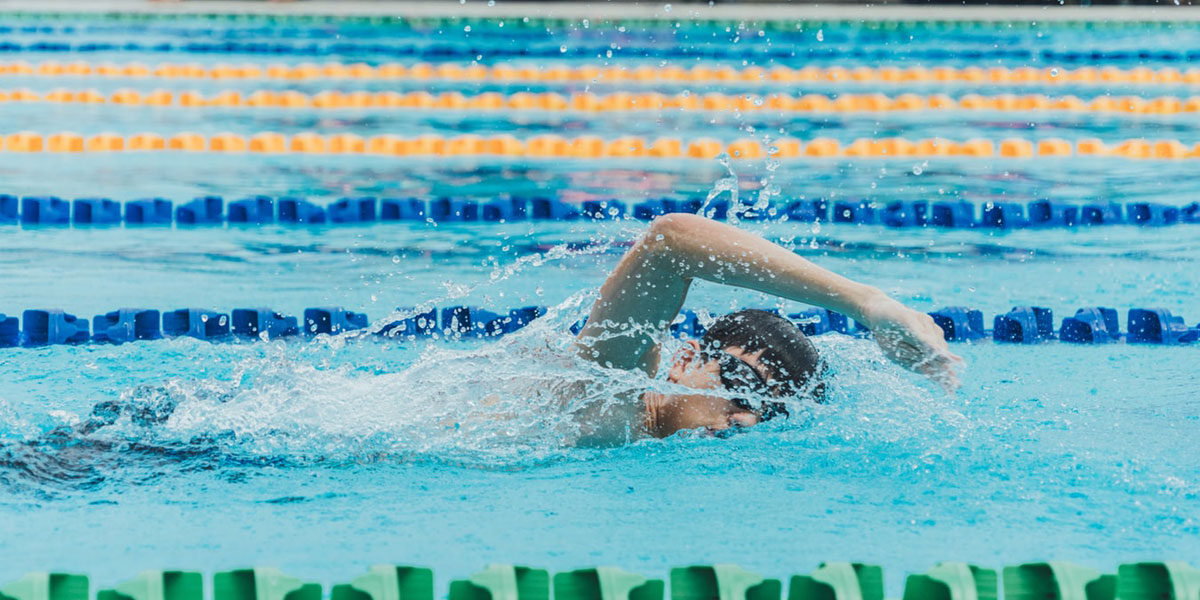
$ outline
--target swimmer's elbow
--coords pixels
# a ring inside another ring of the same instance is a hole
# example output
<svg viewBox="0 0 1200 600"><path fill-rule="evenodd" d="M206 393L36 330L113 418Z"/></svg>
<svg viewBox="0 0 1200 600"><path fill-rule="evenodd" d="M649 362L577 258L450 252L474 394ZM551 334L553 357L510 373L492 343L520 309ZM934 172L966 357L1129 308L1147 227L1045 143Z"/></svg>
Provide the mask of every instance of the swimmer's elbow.
<svg viewBox="0 0 1200 600"><path fill-rule="evenodd" d="M643 244L649 249L669 252L680 247L682 242L690 238L695 232L698 225L705 219L697 215L686 213L670 213L656 218L652 221L648 230L643 239Z"/></svg>

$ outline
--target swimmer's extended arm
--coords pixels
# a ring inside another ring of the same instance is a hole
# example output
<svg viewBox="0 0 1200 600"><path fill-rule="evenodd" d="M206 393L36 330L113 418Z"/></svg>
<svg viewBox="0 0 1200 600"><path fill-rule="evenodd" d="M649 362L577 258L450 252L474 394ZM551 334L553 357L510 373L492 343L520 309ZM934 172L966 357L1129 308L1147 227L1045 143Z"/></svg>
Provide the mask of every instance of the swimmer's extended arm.
<svg viewBox="0 0 1200 600"><path fill-rule="evenodd" d="M581 354L599 363L616 368L640 368L652 373L657 363L657 337L679 313L693 278L751 289L840 312L869 327L885 354L900 365L922 373L951 389L958 385L954 367L961 359L949 352L942 331L929 316L902 305L876 288L855 282L820 267L786 249L750 233L696 215L672 214L657 218L643 238L631 248L605 282L577 342Z"/></svg>

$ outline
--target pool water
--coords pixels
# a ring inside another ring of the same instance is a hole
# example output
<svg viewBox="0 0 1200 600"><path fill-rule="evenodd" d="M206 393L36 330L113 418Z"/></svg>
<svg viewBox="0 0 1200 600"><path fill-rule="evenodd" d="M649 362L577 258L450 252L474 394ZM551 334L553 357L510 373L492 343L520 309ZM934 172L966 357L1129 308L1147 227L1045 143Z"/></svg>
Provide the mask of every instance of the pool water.
<svg viewBox="0 0 1200 600"><path fill-rule="evenodd" d="M951 397L885 361L871 341L833 334L815 339L833 371L830 401L724 440L692 434L603 448L580 447L575 410L625 391L667 384L591 368L568 359L569 325L585 314L595 289L646 224L623 221L489 224L394 223L344 227L72 228L0 226L0 313L59 306L84 318L123 306L231 308L266 305L292 315L309 306L339 305L383 322L397 309L467 303L497 309L536 304L552 307L549 316L500 341L390 340L368 335L212 343L185 338L121 345L3 349L0 363L0 582L44 568L88 572L101 587L148 568L218 569L267 563L327 584L342 581L379 561L433 566L441 584L494 560L560 569L607 563L650 574L692 562L733 562L774 577L811 570L819 561L848 559L885 565L890 592L897 593L903 576L948 559L999 565L1054 557L1102 568L1143 558L1195 557L1200 551L1200 464L1188 450L1198 428L1196 347L968 344L953 347L967 362L963 388ZM737 162L470 158L443 160L357 156L6 154L0 162L1 193L132 198L302 194L323 205L345 194L490 197L500 193L622 198L705 195L722 181L745 198L927 199L1192 202L1200 190L1191 163L1115 159L837 159ZM1082 306L1164 307L1196 323L1200 228L1118 226L1072 230L959 231L789 222L742 225L840 273L879 287L921 310L964 304L996 315L1019 303L1050 306L1059 320ZM5 104L5 121L40 132L317 131L328 133L575 133L739 137L952 137L1176 138L1194 142L1197 116L936 113L827 115L393 112ZM844 24L823 30L826 41L888 51L897 65L944 52L943 64L996 64L980 48L1040 49L1146 49L1149 58L1109 57L1104 64L1160 66L1197 34L1194 27L1105 30L1046 25L1034 32L982 26L933 29L914 38ZM717 315L744 306L800 308L757 294L698 283L685 307ZM156 87L217 89L215 83L0 76L0 87ZM240 35L236 27L184 20L138 23L161 42ZM526 31L543 45L616 43L610 29ZM646 60L672 45L647 26L621 32L630 59ZM88 60L215 61L209 54L137 51L70 55ZM283 23L252 30L282 39L327 39L338 27ZM80 19L68 39L81 42L126 35L127 23ZM357 26L366 38L416 44L431 32ZM471 31L506 61L517 45L477 22ZM299 83L297 89L404 89L420 84ZM755 34L705 45L714 61L743 50ZM609 59L571 50L554 60L574 65ZM435 36L450 46L466 44L461 27ZM1089 87L1089 94L1157 92ZM440 82L441 89L474 90L467 82ZM250 90L279 82L220 83ZM382 51L353 58L401 60ZM24 60L64 58L21 52ZM956 95L979 90L949 83Z"/></svg>

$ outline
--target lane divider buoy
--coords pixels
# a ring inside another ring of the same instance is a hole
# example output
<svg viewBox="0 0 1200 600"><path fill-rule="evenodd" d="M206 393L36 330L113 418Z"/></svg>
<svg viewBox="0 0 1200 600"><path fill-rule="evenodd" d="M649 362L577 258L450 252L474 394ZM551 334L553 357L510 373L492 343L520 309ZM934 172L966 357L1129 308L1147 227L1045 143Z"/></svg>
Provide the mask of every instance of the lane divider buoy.
<svg viewBox="0 0 1200 600"><path fill-rule="evenodd" d="M459 92L442 92L350 91L326 90L311 95L296 91L259 90L246 92L227 90L207 94L189 90L180 91L119 89L106 95L94 90L55 89L42 93L20 88L8 90L0 89L0 102L35 102L77 104L110 104L127 106L225 107L311 109L400 109L496 111L511 110L608 112L631 111L666 111L813 112L864 112L940 110L1055 111L1155 114L1200 113L1200 96L1163 96L1151 98L1130 95L1118 96L1107 95L1086 99L1071 95L1056 97L1040 94L963 95L957 98L944 94L923 95L908 93L895 96L880 94L803 95L773 94L677 93L673 94L616 92L608 94L585 92L567 94L555 92L502 94L490 92L467 96Z"/></svg>
<svg viewBox="0 0 1200 600"><path fill-rule="evenodd" d="M1096 227L1121 224L1154 227L1200 223L1200 202L1181 205L1139 201L1126 204L1111 202L1076 203L1039 200L1026 204L1015 202L989 202L979 205L961 200L875 202L871 200L779 198L763 206L736 204L726 198L668 197L629 202L612 197L571 202L551 196L504 195L480 199L468 197L401 198L345 197L321 206L300 197L251 196L226 202L221 196L203 196L177 205L164 198L137 199L123 203L107 198L78 198L71 201L52 196L24 196L0 194L0 225L18 223L27 227L53 226L172 225L185 226L204 225L332 225L380 222L489 223L556 220L560 221L633 219L647 221L669 213L701 213L714 220L820 222L907 228L912 227L999 230Z"/></svg>
<svg viewBox="0 0 1200 600"><path fill-rule="evenodd" d="M95 316L90 323L58 308L25 309L19 319L0 313L0 347L28 347L95 342L120 343L186 336L206 340L222 340L237 337L263 340L301 335L337 334L366 329L380 336L405 339L436 336L449 339L498 337L517 331L548 312L545 306L526 306L498 312L474 306L457 306L399 310L410 315L372 327L367 314L329 306L305 308L302 319L256 305L228 311L191 307L164 311L142 308L123 308ZM1056 329L1053 311L1045 307L1020 305L994 317L991 329L986 328L982 311L957 305L929 312L948 342L969 342L988 340L1004 343L1031 344L1053 341L1086 344L1122 343L1175 346L1193 344L1200 336L1200 325L1188 326L1183 317L1163 308L1130 308L1122 331L1118 310L1101 305L1079 308ZM777 309L770 310L787 317L808 336L835 333L869 336L871 331L839 313L818 307L783 314ZM704 336L706 318L692 310L682 311L670 328L675 335L697 338ZM584 323L578 320L570 329L576 334Z"/></svg>
<svg viewBox="0 0 1200 600"><path fill-rule="evenodd" d="M1127 159L1200 159L1200 143L1187 143L1173 139L1132 139L1111 143L1088 137L1073 142L1058 138L1047 138L1036 141L1023 138L950 140L942 138L911 140L903 138L858 138L846 145L833 138L816 138L805 142L788 137L765 143L755 139L738 139L727 143L713 138L682 139L671 137L649 139L638 136L625 136L609 140L589 135L567 138L551 134L535 136L522 140L507 134L484 136L472 134L447 137L435 134L407 137L384 134L366 138L350 133L324 135L314 132L300 132L289 136L275 132L262 132L248 136L227 132L208 135L192 132L172 134L137 133L124 136L110 132L86 136L68 131L46 134L24 131L0 135L4 153L77 153L171 151L190 152L300 154L362 154L400 156L486 156L595 159L612 158L712 159L727 153L732 159L855 158L926 158L930 157L1027 158L1038 156L1071 156L1116 157Z"/></svg>
<svg viewBox="0 0 1200 600"><path fill-rule="evenodd" d="M295 81L326 79L486 81L524 83L638 83L813 84L862 83L879 84L920 84L924 83L990 85L1200 85L1200 68L1087 66L1072 69L1058 66L1038 67L867 66L743 67L703 64L686 67L674 65L523 65L501 64L486 66L475 63L385 63L374 65L363 63L236 64L162 63L155 65L137 62L120 63L0 61L0 76L79 77L239 80L265 79Z"/></svg>
<svg viewBox="0 0 1200 600"><path fill-rule="evenodd" d="M701 589L713 597L804 600L884 597L884 571L879 565L829 561L807 574L792 574L787 581L769 578L734 564L698 564L670 569L667 577L655 578L606 565L553 574L545 569L494 563L481 572L448 582L447 600L554 598L558 600L662 600L685 597L687 592ZM1108 573L1064 561L1038 562L1007 566L1002 569L947 560L922 573L907 574L902 600L922 600L930 598L990 598L1025 599L1035 592L1048 597L1068 599L1190 597L1183 593L1194 589L1200 572L1184 561L1125 563ZM332 586L326 595L322 584L266 566L214 572L211 578L214 600L321 600L383 600L400 597L406 600L434 600L436 589L433 569L395 564L373 565L368 572ZM91 594L88 575L42 571L30 573L3 586L4 594L14 600L113 600L121 597L142 600L202 600L206 585L202 572L182 570L149 570ZM121 406L102 402L91 418L115 419L121 412Z"/></svg>

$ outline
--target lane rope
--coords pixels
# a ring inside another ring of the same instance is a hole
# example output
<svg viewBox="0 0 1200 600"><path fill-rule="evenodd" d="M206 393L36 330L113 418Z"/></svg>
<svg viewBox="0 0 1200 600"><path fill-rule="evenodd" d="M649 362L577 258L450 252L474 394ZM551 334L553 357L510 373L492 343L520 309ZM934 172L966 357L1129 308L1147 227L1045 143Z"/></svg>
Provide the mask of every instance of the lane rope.
<svg viewBox="0 0 1200 600"><path fill-rule="evenodd" d="M644 575L608 565L555 573L538 567L492 564L467 578L449 581L448 600L472 600L484 595L501 600L522 598L589 599L617 600L631 595L640 600L663 600L682 597L693 589L711 589L714 597L744 596L749 586L761 600L836 598L884 598L884 568L872 564L830 561L805 574L794 573L786 579L770 579L735 564L699 564L671 568L667 577ZM1064 561L1028 563L995 568L955 561L943 561L924 573L907 573L902 600L921 600L946 597L985 598L1023 598L1026 590L1050 590L1055 598L1106 598L1115 594L1085 593L1089 590L1116 591L1115 598L1160 598L1164 591L1187 590L1200 572L1185 561L1124 563L1106 573ZM352 600L383 600L403 593L404 600L434 600L436 587L433 569L393 563L373 566L366 573L338 583L327 590L308 576L295 576L272 567L253 567L212 573L213 600L271 600L283 596L296 600ZM53 571L39 571L28 574L4 586L5 593L14 600L105 600L117 596L149 600L201 600L206 587L204 574L194 570L144 570L135 577L91 594L88 575ZM89 419L97 425L114 422L129 408L115 402L101 402ZM138 405L139 421L160 414ZM51 431L51 439L60 444L64 427ZM1120 366L1134 375L1135 366ZM25 465L18 454L16 465Z"/></svg>
<svg viewBox="0 0 1200 600"><path fill-rule="evenodd" d="M1071 95L1056 97L1039 94L964 95L957 98L944 94L919 95L910 93L893 96L878 94L803 95L773 94L678 93L674 94L617 92L606 94L581 93L565 94L553 92L504 94L495 92L467 95L457 92L381 92L325 90L311 95L296 91L261 90L249 91L225 90L207 94L191 90L182 91L121 89L108 94L90 89L75 90L60 88L41 93L24 88L0 90L0 102L36 102L70 104L110 104L124 106L234 107L312 109L397 109L586 111L591 112L680 110L685 111L794 112L867 112L939 110L1060 111L1146 114L1200 113L1200 96L1162 96L1153 98L1107 95L1086 99Z"/></svg>
<svg viewBox="0 0 1200 600"><path fill-rule="evenodd" d="M683 139L674 137L651 139L640 136L626 136L610 139L588 135L569 138L556 135L538 135L523 140L508 134L485 136L473 134L446 136L430 134L410 138L384 134L367 138L349 133L323 135L309 131L289 135L271 131L246 136L228 132L206 135L189 131L175 134L141 133L127 135L104 133L87 136L71 132L44 133L16 132L3 135L3 152L18 153L189 152L289 154L341 154L424 157L445 156L478 156L591 159L604 158L714 159L724 154L735 160L818 158L928 158L932 157L1015 158L1086 156L1132 159L1200 159L1200 143L1188 144L1176 139L1130 139L1111 144L1096 138L1085 138L1073 142L1059 138L1032 140L1022 138L950 140L943 138L927 138L913 141L903 138L859 138L846 145L833 138L815 138L806 142L789 137L765 144L755 139L739 139L728 143L714 138Z"/></svg>
<svg viewBox="0 0 1200 600"><path fill-rule="evenodd" d="M384 337L403 339L438 337L447 339L494 338L517 331L548 312L545 306L525 306L497 312L474 306L453 306L410 310L418 314L373 327L367 314L330 306L305 308L302 319L256 305L227 312L205 308L183 308L163 311L141 308L124 308L94 316L90 330L89 322L63 310L43 308L24 310L20 318L0 314L0 347L95 343L120 343L185 336L216 341L237 337L264 340L303 335L338 334L364 329ZM985 328L982 310L959 306L946 307L928 313L942 329L947 342L973 342L988 340L1005 343L1032 344L1055 340L1084 344L1126 343L1171 346L1193 344L1200 336L1200 325L1189 327L1183 317L1161 308L1130 308L1122 331L1118 310L1099 306L1079 308L1056 329L1051 308L1021 305L991 319L992 329ZM836 333L870 336L870 331L839 313L819 308L809 308L784 315L777 309L767 309L787 317L808 336ZM679 337L702 338L709 316L684 309L670 328ZM574 334L583 326L582 320L570 328Z"/></svg>
<svg viewBox="0 0 1200 600"><path fill-rule="evenodd" d="M669 213L699 213L716 220L820 222L878 225L897 228L920 227L971 229L1073 228L1125 224L1154 227L1200 223L1200 201L1181 206L1151 202L1092 202L1078 203L1038 200L1027 204L1016 202L987 202L980 206L964 200L901 200L878 202L863 199L779 198L763 206L739 204L728 199L697 196L682 199L667 197L628 202L613 197L565 200L548 194L535 196L503 195L486 198L447 196L429 198L345 197L321 206L300 197L251 196L226 202L221 196L203 196L177 205L165 198L138 199L123 203L107 198L78 198L71 201L52 196L18 196L0 193L0 225L49 226L176 225L180 226L263 225L329 225L408 221L434 223L602 220L633 219L647 221Z"/></svg>
<svg viewBox="0 0 1200 600"><path fill-rule="evenodd" d="M742 83L761 84L778 83L875 83L898 84L931 83L958 83L1006 85L1098 85L1121 84L1146 85L1200 85L1200 68L1192 67L1182 70L1172 67L1156 69L1142 66L1126 69L1111 66L1068 68L1056 66L1046 67L902 67L891 66L825 67L809 66L797 68L783 66L738 68L717 65L675 66L524 66L504 64L489 67L477 64L439 63L387 63L374 66L366 63L236 64L203 65L196 63L164 63L153 66L142 63L105 63L44 61L36 64L23 61L0 62L0 74L49 77L78 76L98 76L114 78L273 80L299 81L325 79L428 80L560 83Z"/></svg>

